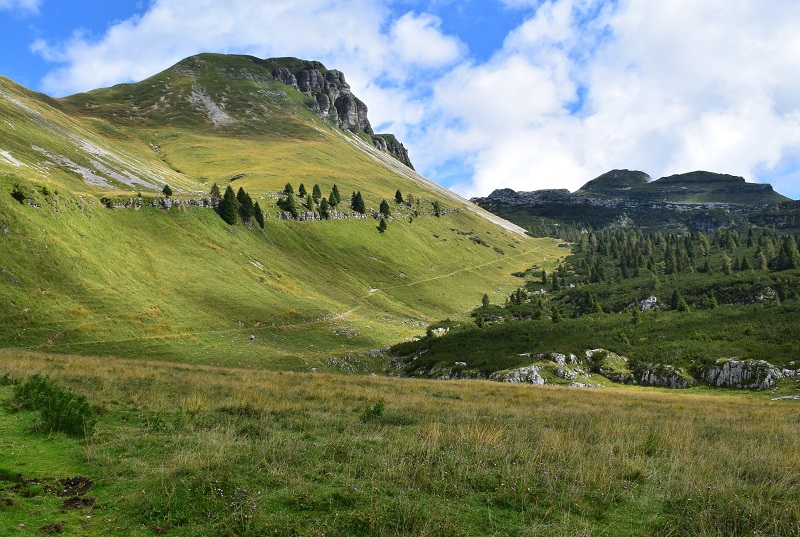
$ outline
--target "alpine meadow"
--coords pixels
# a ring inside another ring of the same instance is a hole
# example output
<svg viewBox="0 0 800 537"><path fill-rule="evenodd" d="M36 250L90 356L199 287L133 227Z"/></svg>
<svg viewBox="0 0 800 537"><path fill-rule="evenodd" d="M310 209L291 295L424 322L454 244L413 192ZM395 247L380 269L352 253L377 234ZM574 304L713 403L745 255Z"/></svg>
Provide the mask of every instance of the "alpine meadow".
<svg viewBox="0 0 800 537"><path fill-rule="evenodd" d="M572 194L566 190L519 192L500 188L485 198L465 199L415 172L410 153L396 136L374 132L366 104L354 95L342 72L311 60L206 53L192 56L145 80L55 99L0 78L0 535L330 535L665 536L800 535L800 264L797 203L765 186L729 175L695 172L653 180L642 172L613 169Z"/></svg>

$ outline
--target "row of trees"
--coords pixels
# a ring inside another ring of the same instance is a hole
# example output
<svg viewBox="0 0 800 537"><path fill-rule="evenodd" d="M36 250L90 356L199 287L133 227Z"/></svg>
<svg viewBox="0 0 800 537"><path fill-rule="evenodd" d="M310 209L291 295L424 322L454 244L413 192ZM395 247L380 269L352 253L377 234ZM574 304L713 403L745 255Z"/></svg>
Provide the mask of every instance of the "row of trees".
<svg viewBox="0 0 800 537"><path fill-rule="evenodd" d="M264 214L258 202L254 203L251 197L241 186L236 194L230 184L222 195L218 186L215 182L211 187L210 194L211 201L216 207L217 212L224 221L233 226L240 221L246 224L250 224L254 221L263 229L265 225L264 220Z"/></svg>

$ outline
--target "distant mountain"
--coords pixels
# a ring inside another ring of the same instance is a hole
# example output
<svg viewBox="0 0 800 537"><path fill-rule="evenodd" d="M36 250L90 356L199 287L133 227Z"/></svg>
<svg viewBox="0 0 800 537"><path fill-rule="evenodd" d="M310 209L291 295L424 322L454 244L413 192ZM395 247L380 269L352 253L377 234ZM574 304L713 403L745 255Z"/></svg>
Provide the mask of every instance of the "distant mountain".
<svg viewBox="0 0 800 537"><path fill-rule="evenodd" d="M767 184L748 183L741 177L702 171L674 175L651 181L649 175L640 171L612 170L588 182L572 194L566 189L517 192L510 189L498 189L485 198L473 198L473 202L528 229L536 228L541 232L555 224L571 224L591 228L634 224L648 230L677 231L697 230L712 231L726 226L773 225L793 229L800 225L800 219L794 201L776 192Z"/></svg>

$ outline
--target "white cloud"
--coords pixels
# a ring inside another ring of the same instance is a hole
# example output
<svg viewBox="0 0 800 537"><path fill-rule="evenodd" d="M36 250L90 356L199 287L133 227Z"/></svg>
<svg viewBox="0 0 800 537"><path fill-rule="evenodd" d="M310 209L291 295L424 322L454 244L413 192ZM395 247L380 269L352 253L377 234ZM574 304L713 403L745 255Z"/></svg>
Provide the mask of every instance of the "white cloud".
<svg viewBox="0 0 800 537"><path fill-rule="evenodd" d="M0 0L0 11L20 11L24 13L38 13L42 3L42 0Z"/></svg>
<svg viewBox="0 0 800 537"><path fill-rule="evenodd" d="M699 169L743 175L749 180L769 180L782 169L793 169L790 160L800 154L800 41L793 23L800 19L800 5L792 0L776 0L767 6L755 0L732 2L697 2L693 0L606 3L588 0L555 0L532 5L528 17L507 38L502 49L485 65L460 64L438 84L433 108L438 122L417 145L428 147L438 140L436 156L441 159L467 159L474 164L474 177L458 188L465 195L486 195L494 188L509 187L521 190L562 187L573 189L611 168L639 168L655 177ZM510 2L506 4L521 8L525 2Z"/></svg>
<svg viewBox="0 0 800 537"><path fill-rule="evenodd" d="M429 14L423 14L419 15L409 12L398 19L394 24L391 31L391 36L394 42L392 48L403 62L409 64L417 64L423 67L437 68L452 64L463 55L464 45L455 37L442 34L440 30L441 20Z"/></svg>

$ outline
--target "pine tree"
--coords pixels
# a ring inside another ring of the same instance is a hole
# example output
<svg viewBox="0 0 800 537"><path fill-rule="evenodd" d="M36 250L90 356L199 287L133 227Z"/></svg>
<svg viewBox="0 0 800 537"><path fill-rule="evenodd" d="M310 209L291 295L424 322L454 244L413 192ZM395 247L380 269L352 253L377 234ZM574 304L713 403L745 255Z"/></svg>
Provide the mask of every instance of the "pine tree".
<svg viewBox="0 0 800 537"><path fill-rule="evenodd" d="M330 205L327 199L322 198L319 208L319 213L321 218L326 220L330 218Z"/></svg>
<svg viewBox="0 0 800 537"><path fill-rule="evenodd" d="M305 206L308 211L314 211L315 207L315 200L312 196L308 196L305 202Z"/></svg>
<svg viewBox="0 0 800 537"><path fill-rule="evenodd" d="M361 194L359 190L358 192L354 193L351 199L351 208L361 214L366 214L366 208L365 203Z"/></svg>
<svg viewBox="0 0 800 537"><path fill-rule="evenodd" d="M321 190L318 184L314 184L312 191L312 196L315 202L318 202L321 197L322 197Z"/></svg>
<svg viewBox="0 0 800 537"><path fill-rule="evenodd" d="M216 182L213 183L209 194L212 204L212 206L217 207L222 198L222 195L218 186Z"/></svg>
<svg viewBox="0 0 800 537"><path fill-rule="evenodd" d="M385 232L387 228L387 224L385 219L381 218L378 227L378 229L380 233L384 233Z"/></svg>
<svg viewBox="0 0 800 537"><path fill-rule="evenodd" d="M674 289L670 302L670 308L673 310L677 310L681 299L680 295L677 289L675 291Z"/></svg>
<svg viewBox="0 0 800 537"><path fill-rule="evenodd" d="M172 196L173 192L171 188L168 184L165 184L162 190L162 193L168 198Z"/></svg>
<svg viewBox="0 0 800 537"><path fill-rule="evenodd" d="M552 306L551 311L551 319L553 323L557 323L562 322L563 318L556 306Z"/></svg>
<svg viewBox="0 0 800 537"><path fill-rule="evenodd" d="M225 191L224 195L217 208L218 213L224 221L231 225L236 224L238 217L238 202L235 194L231 186L229 184Z"/></svg>
<svg viewBox="0 0 800 537"><path fill-rule="evenodd" d="M296 218L298 213L295 200L293 195L289 194L285 199L281 200L280 204L283 209L291 214L293 218Z"/></svg>
<svg viewBox="0 0 800 537"><path fill-rule="evenodd" d="M260 207L258 202L255 202L254 207L254 216L258 224L262 229L265 227L264 214Z"/></svg>
<svg viewBox="0 0 800 537"><path fill-rule="evenodd" d="M335 183L332 188L332 192L331 193L335 200L335 203L331 203L331 205L336 206L341 202L341 195L339 191L338 187Z"/></svg>
<svg viewBox="0 0 800 537"><path fill-rule="evenodd" d="M682 298L681 297L677 306L677 311L683 313L689 312L690 310L688 305L684 299Z"/></svg>
<svg viewBox="0 0 800 537"><path fill-rule="evenodd" d="M294 194L294 190L291 184L288 181L284 188L284 193L291 196L292 195Z"/></svg>
<svg viewBox="0 0 800 537"><path fill-rule="evenodd" d="M396 191L395 198L395 202L398 204L402 204L404 200L401 192L399 189Z"/></svg>
<svg viewBox="0 0 800 537"><path fill-rule="evenodd" d="M306 188L302 182L299 186L298 191L298 197L303 198L307 195L307 191Z"/></svg>
<svg viewBox="0 0 800 537"><path fill-rule="evenodd" d="M631 311L632 311L631 323L634 324L639 324L641 320L641 318L640 311L638 306L635 301L633 307Z"/></svg>
<svg viewBox="0 0 800 537"><path fill-rule="evenodd" d="M248 220L254 216L254 206L251 197L244 190L242 186L238 191L236 196L239 206L239 210L242 220Z"/></svg>
<svg viewBox="0 0 800 537"><path fill-rule="evenodd" d="M379 209L380 214L387 218L390 216L390 209L389 204L385 201L387 200L382 200Z"/></svg>
<svg viewBox="0 0 800 537"><path fill-rule="evenodd" d="M432 202L433 209L435 217L439 217L441 214L441 207L440 202L437 200Z"/></svg>
<svg viewBox="0 0 800 537"><path fill-rule="evenodd" d="M339 201L335 196L333 192L331 192L330 196L329 194L328 202L331 207L336 207L334 206L338 205Z"/></svg>
<svg viewBox="0 0 800 537"><path fill-rule="evenodd" d="M482 298L482 307L486 308L487 307L490 305L490 301L488 295L489 294L484 294Z"/></svg>

